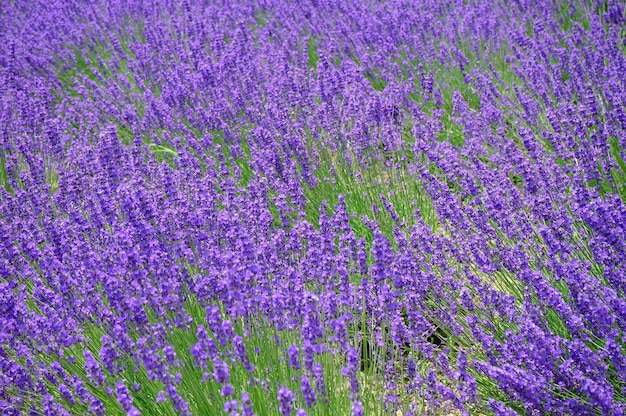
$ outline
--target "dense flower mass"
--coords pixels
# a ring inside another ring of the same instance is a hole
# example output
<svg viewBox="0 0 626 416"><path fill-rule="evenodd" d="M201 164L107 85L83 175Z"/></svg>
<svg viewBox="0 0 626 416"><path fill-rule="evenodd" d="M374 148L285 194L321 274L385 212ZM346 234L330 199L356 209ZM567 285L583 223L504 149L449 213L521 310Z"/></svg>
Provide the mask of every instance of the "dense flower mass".
<svg viewBox="0 0 626 416"><path fill-rule="evenodd" d="M0 414L5 415L254 415L376 415L380 414L539 415L625 415L626 409L626 7L622 0L408 0L326 1L123 1L32 1L0 1L0 292Z"/></svg>

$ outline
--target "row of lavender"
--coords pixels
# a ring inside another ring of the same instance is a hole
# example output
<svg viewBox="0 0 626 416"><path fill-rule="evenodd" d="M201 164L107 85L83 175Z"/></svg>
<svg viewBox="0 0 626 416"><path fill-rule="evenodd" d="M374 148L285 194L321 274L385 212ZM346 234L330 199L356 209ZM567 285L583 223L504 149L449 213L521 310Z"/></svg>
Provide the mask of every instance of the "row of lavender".
<svg viewBox="0 0 626 416"><path fill-rule="evenodd" d="M379 394L386 409L433 413L451 408L466 414L621 414L625 413L626 241L626 107L625 7L619 2L449 2L277 3L265 1L241 4L145 2L106 2L84 5L21 2L0 4L3 42L0 46L2 112L0 122L0 408L4 414L130 413L250 413L319 414L369 413ZM263 349L278 350L286 368L260 388L269 398L251 399L252 385L263 384ZM406 188L400 197L388 194L389 181L400 173ZM340 187L351 176L374 179L360 187ZM346 386L329 376L331 366L341 367ZM364 202L353 194L388 195ZM269 332L277 339L253 346ZM143 371L145 384L130 380ZM381 382L364 381L365 372ZM365 394L375 386L374 400Z"/></svg>

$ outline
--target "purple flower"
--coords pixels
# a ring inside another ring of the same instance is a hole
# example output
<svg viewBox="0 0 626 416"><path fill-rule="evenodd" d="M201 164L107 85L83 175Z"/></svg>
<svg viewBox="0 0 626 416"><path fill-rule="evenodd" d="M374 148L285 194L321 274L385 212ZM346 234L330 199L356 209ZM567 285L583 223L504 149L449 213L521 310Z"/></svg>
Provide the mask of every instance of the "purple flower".
<svg viewBox="0 0 626 416"><path fill-rule="evenodd" d="M312 371L315 381L316 390L319 392L324 399L324 401L327 401L327 392L323 374L323 366L319 363L315 363L313 366Z"/></svg>
<svg viewBox="0 0 626 416"><path fill-rule="evenodd" d="M315 393L310 383L309 377L304 374L301 378L301 389L302 393L305 403L308 408L312 407L317 400Z"/></svg>
<svg viewBox="0 0 626 416"><path fill-rule="evenodd" d="M133 400L128 391L125 385L121 382L117 382L116 387L117 398L118 402L122 405L122 407L126 412L130 412L133 407Z"/></svg>
<svg viewBox="0 0 626 416"><path fill-rule="evenodd" d="M289 365L296 370L300 368L299 357L299 351L298 346L294 345L291 345L288 350L289 361Z"/></svg>
<svg viewBox="0 0 626 416"><path fill-rule="evenodd" d="M133 407L130 407L132 408L128 411L127 416L137 416L141 415L141 413L137 408Z"/></svg>
<svg viewBox="0 0 626 416"><path fill-rule="evenodd" d="M294 401L293 393L289 389L284 386L281 386L278 391L279 411L283 416L287 416L291 415L293 408L293 399Z"/></svg>
<svg viewBox="0 0 626 416"><path fill-rule="evenodd" d="M102 337L102 346L100 350L100 359L104 366L111 375L115 376L120 369L118 364L116 364L116 360L121 357L114 347L111 340L108 336L104 335ZM93 367L93 363L89 365Z"/></svg>
<svg viewBox="0 0 626 416"><path fill-rule="evenodd" d="M230 415L235 415L237 414L238 406L237 400L228 400L224 402L224 412Z"/></svg>
<svg viewBox="0 0 626 416"><path fill-rule="evenodd" d="M353 403L352 408L352 415L355 416L363 416L364 414L364 409L360 401L357 401Z"/></svg>
<svg viewBox="0 0 626 416"><path fill-rule="evenodd" d="M71 405L75 405L75 400L73 395L67 387L66 385L60 383L59 388L59 392L64 399L68 401Z"/></svg>
<svg viewBox="0 0 626 416"><path fill-rule="evenodd" d="M157 403L161 403L167 400L167 395L166 397L165 391L162 390L158 392L156 399L155 399Z"/></svg>
<svg viewBox="0 0 626 416"><path fill-rule="evenodd" d="M240 408L242 416L253 416L254 414L252 407L252 402L251 402L249 394L246 392L242 392L241 399L241 408Z"/></svg>
<svg viewBox="0 0 626 416"><path fill-rule="evenodd" d="M224 397L230 396L234 394L234 390L232 385L230 384L225 384L222 388L221 395Z"/></svg>
<svg viewBox="0 0 626 416"><path fill-rule="evenodd" d="M221 384L228 383L229 379L229 372L228 365L223 361L217 358L214 362L214 368L213 375L216 381Z"/></svg>

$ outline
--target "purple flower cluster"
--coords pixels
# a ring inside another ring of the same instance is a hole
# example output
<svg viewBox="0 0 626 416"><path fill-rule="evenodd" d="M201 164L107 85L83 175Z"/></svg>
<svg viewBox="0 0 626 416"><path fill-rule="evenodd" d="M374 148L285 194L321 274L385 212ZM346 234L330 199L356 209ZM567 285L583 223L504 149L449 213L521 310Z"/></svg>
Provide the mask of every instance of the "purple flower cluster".
<svg viewBox="0 0 626 416"><path fill-rule="evenodd" d="M424 1L336 2L321 1L169 2L1 2L0 7L0 188L0 414L150 413L145 386L134 384L127 375L141 372L162 390L150 401L167 402L177 414L195 414L201 406L181 380L190 365L203 377L193 382L218 385L212 398L226 414L253 414L252 396L236 384L235 374L264 378L241 327L268 326L272 333L297 333L297 343L267 342L280 350L293 380L275 380L274 414L301 414L346 392L352 414L361 415L369 408L360 375L373 371L392 392L379 391L391 409L407 397L425 401L429 409L449 407L466 414L626 414L626 76L626 7L621 1ZM347 388L328 384L321 358L332 354ZM176 331L194 339L182 352L171 335ZM417 362L429 362L425 370L416 369Z"/></svg>

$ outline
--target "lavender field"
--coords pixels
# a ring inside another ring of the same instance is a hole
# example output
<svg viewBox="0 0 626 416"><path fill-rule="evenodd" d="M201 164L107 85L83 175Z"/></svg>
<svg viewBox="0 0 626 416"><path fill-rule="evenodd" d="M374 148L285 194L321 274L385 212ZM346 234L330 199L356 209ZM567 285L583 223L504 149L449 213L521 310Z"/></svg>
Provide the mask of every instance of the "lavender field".
<svg viewBox="0 0 626 416"><path fill-rule="evenodd" d="M297 0L226 0L60 1L2 0L0 10L0 416L33 415L332 415L626 415L626 3L622 0Z"/></svg>

